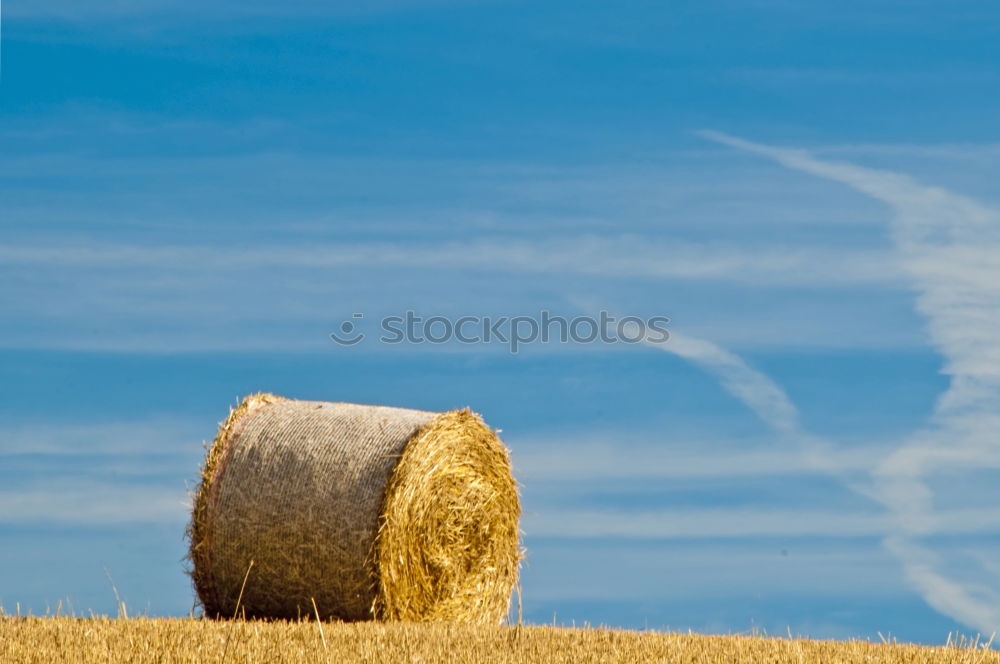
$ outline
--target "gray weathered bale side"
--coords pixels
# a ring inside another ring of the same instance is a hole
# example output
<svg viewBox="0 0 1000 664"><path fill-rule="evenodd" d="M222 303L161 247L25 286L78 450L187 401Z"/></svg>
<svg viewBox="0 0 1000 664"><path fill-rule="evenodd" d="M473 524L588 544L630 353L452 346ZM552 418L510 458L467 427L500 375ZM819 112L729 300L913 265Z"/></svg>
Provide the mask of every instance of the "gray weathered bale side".
<svg viewBox="0 0 1000 664"><path fill-rule="evenodd" d="M195 584L208 616L232 616L245 578L246 584L240 603L240 615L293 619L314 614L313 601L322 617L349 620L370 619L377 582L372 562L372 548L389 478L408 441L434 417L434 413L389 407L288 400L273 397L234 420L205 493L200 525L197 505L194 528L201 551L192 550Z"/></svg>

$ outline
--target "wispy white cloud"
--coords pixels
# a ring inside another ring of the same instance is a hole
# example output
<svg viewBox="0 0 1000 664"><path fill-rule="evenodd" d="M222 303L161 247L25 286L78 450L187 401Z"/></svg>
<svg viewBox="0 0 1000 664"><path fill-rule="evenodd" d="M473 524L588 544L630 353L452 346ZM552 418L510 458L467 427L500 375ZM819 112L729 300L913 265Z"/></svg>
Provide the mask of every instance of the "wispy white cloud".
<svg viewBox="0 0 1000 664"><path fill-rule="evenodd" d="M190 506L185 488L174 490L154 488L119 486L99 483L84 485L39 486L28 491L0 491L0 523L15 524L64 523L80 525L149 522L183 523L188 517Z"/></svg>
<svg viewBox="0 0 1000 664"><path fill-rule="evenodd" d="M918 590L932 608L961 622L994 634L1000 622L1000 596L989 584L987 578L975 585L961 584L940 571L940 558L926 547L918 545L905 537L894 535L885 538L884 544L902 563L907 580ZM997 510L990 510L994 515Z"/></svg>
<svg viewBox="0 0 1000 664"><path fill-rule="evenodd" d="M826 474L859 474L869 472L891 448L888 444L857 449L828 449L820 462L801 452L815 442L811 437L804 441L789 437L778 441L743 437L741 447L734 446L733 441L703 440L664 440L662 432L641 434L635 431L601 431L556 438L513 437L505 440L511 446L518 477L527 483L557 480L580 481L609 480L745 478ZM989 467L1000 468L1000 455L987 462Z"/></svg>
<svg viewBox="0 0 1000 664"><path fill-rule="evenodd" d="M497 238L462 242L406 243L343 243L317 247L292 247L242 248L186 246L160 247L128 245L102 245L63 247L29 245L0 247L0 265L51 266L80 269L155 268L194 272L277 268L324 269L385 266L407 268L571 274L626 278L727 280L785 286L794 274L795 284L830 285L872 284L899 285L899 277L879 250L829 250L813 247L776 246L752 249L681 242L657 242L635 236L592 236L532 241Z"/></svg>
<svg viewBox="0 0 1000 664"><path fill-rule="evenodd" d="M809 287L828 290L848 309L857 301L844 293L864 286L890 298L901 296L900 283L881 251L808 247L752 247L652 240L630 235L584 235L526 241L512 235L479 239L386 243L352 241L291 246L254 241L243 247L226 243L210 246L154 246L138 244L7 244L0 248L0 270L19 287L0 291L0 305L7 315L0 323L0 346L87 349L111 348L155 352L220 349L329 348L329 328L342 317L361 310L375 327L379 318L417 307L429 315L507 315L560 309L567 290L611 291L628 282L636 300L627 304L634 315L683 315L709 326L720 313L686 290L662 303L669 311L647 311L651 298L639 296L670 282L687 282L707 289L733 285L749 290L774 289L794 294L781 302L801 320L813 321L799 310L815 302L801 293ZM823 325L824 311L820 321L782 332L791 343L844 346L886 343L860 326L846 334ZM766 319L780 314L771 310L737 321L744 339L776 336ZM233 294L251 292L260 306L251 307ZM921 340L913 336L900 342L911 346ZM463 287L454 287L457 274Z"/></svg>
<svg viewBox="0 0 1000 664"><path fill-rule="evenodd" d="M65 0L37 0L30 3L14 3L10 9L4 9L9 18L57 18L79 20L87 18L145 16L152 14L166 14L180 18L203 17L223 18L262 17L310 17L376 13L395 10L403 10L417 7L459 3L463 0L375 0L362 6L351 3L317 3L304 0L291 0L281 3L265 2L261 0L222 0L211 3L192 3L181 0L131 0L124 2L117 0L83 0L76 2Z"/></svg>
<svg viewBox="0 0 1000 664"><path fill-rule="evenodd" d="M189 511L187 491L193 485L203 453L202 441L215 432L203 423L168 417L152 417L141 420L48 424L9 425L0 429L0 463L7 471L11 480L0 494L0 523L106 524L152 522L183 522ZM164 485L173 481L178 484L174 490ZM17 472L20 467L32 469L27 473ZM81 457L88 460L84 465L77 462ZM30 459L29 466L21 458Z"/></svg>
<svg viewBox="0 0 1000 664"><path fill-rule="evenodd" d="M1000 157L1000 143L940 143L934 144L912 143L840 143L824 145L819 151L825 154L834 154L852 156L895 156L914 157L922 159L933 159L938 158L947 160L980 162Z"/></svg>
<svg viewBox="0 0 1000 664"><path fill-rule="evenodd" d="M632 538L591 541L585 546L574 540L529 541L530 555L523 572L526 595L532 600L561 598L570 600L619 599L634 603L638 600L664 601L664 589L669 588L669 601L710 600L724 605L738 597L765 592L771 596L788 594L800 597L806 587L815 599L840 596L861 603L873 597L883 598L909 594L900 578L897 560L864 538L758 539L729 541L722 545L715 537L705 541L693 539L638 543ZM794 621L794 616L775 612L770 619L783 625ZM856 629L846 633L856 639L860 630Z"/></svg>
<svg viewBox="0 0 1000 664"><path fill-rule="evenodd" d="M793 537L881 537L894 529L894 516L885 513L811 509L713 508L683 509L672 508L663 511L549 510L538 514L526 513L524 521L525 533L534 536L664 538L737 538L770 536ZM935 511L931 526L937 535L1000 534L1000 511L986 507Z"/></svg>
<svg viewBox="0 0 1000 664"><path fill-rule="evenodd" d="M784 390L767 375L752 367L737 355L707 340L688 337L673 331L668 341L648 344L652 347L675 354L700 366L717 377L724 388L757 415L760 419L780 436L787 454L800 455L812 468L836 475L860 493L867 494L868 490L849 474L852 465L837 461L835 447L832 443L810 433L801 426L797 409Z"/></svg>
<svg viewBox="0 0 1000 664"><path fill-rule="evenodd" d="M70 454L83 454L133 456L151 454L189 454L194 450L201 450L201 442L214 436L214 429L202 422L165 416L132 421L119 421L54 424L36 423L6 426L0 429L0 458L9 455L41 455L58 456Z"/></svg>
<svg viewBox="0 0 1000 664"><path fill-rule="evenodd" d="M653 344L657 348L668 351L704 367L716 375L727 391L746 404L766 423L777 431L786 434L800 433L797 410L783 390L766 375L753 369L736 355L706 340L691 338L675 332L670 336L669 343Z"/></svg>
<svg viewBox="0 0 1000 664"><path fill-rule="evenodd" d="M770 158L790 168L840 182L887 204L893 212L892 232L900 264L918 291L917 306L928 322L932 343L947 361L944 371L951 376L950 386L938 402L929 425L886 458L875 471L876 496L889 508L892 518L885 546L900 558L908 578L934 608L988 633L1000 629L1000 613L997 609L996 579L985 575L975 585L953 579L941 571L933 552L920 542L920 536L941 532L940 511L934 511L933 494L925 478L943 468L978 468L997 455L1000 403L1000 308L1000 211L941 188L923 185L896 173L818 159L805 151L761 145L716 132L702 132L711 140ZM996 509L978 515L985 523L993 520Z"/></svg>

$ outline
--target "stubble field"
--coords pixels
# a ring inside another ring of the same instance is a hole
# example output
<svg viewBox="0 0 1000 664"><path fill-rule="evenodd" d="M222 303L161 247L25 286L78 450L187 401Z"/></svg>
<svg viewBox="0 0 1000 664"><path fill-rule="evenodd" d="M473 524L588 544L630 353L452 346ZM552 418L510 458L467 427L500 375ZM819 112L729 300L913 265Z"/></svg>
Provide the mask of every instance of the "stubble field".
<svg viewBox="0 0 1000 664"><path fill-rule="evenodd" d="M415 624L218 621L179 619L24 618L0 617L0 662L11 664L24 662L123 663L183 663L232 662L257 664L290 662L344 663L363 662L452 662L494 664L577 664L616 662L738 663L761 664L769 662L850 663L1000 663L1000 654L973 643L958 647L936 647L737 636L711 636L598 629L576 629L545 627L479 627L450 624Z"/></svg>

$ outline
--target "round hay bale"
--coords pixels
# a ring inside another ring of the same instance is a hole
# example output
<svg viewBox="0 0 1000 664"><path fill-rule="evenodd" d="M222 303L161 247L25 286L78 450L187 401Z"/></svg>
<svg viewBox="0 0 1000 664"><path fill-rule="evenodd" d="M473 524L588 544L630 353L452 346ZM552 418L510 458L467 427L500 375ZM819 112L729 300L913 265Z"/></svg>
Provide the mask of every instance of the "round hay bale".
<svg viewBox="0 0 1000 664"><path fill-rule="evenodd" d="M206 458L188 529L193 582L207 617L297 618L318 612L323 618L498 623L506 617L521 558L518 524L521 509L507 449L479 416L466 409L439 414L387 407L291 400L267 394L248 396L221 425Z"/></svg>

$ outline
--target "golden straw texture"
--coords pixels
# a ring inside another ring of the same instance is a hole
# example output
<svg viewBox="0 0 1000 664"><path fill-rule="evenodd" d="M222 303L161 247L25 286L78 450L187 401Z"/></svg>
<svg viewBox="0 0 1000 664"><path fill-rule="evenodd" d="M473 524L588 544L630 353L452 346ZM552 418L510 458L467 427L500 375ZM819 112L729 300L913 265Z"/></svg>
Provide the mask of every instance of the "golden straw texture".
<svg viewBox="0 0 1000 664"><path fill-rule="evenodd" d="M7 664L376 664L399 663L448 664L953 664L1000 664L1000 654L978 639L954 641L947 647L882 644L854 640L841 642L743 636L721 636L604 629L572 629L549 627L511 627L433 623L342 623L237 621L226 624L185 619L17 618L0 616L0 662Z"/></svg>
<svg viewBox="0 0 1000 664"><path fill-rule="evenodd" d="M222 424L209 451L195 499L190 528L192 577L207 616L221 617L240 615L273 618L295 618L318 611L322 616L347 620L450 620L498 623L506 614L520 559L517 525L520 509L507 451L479 417L465 410L442 414L377 406L290 400L260 393L244 400Z"/></svg>
<svg viewBox="0 0 1000 664"><path fill-rule="evenodd" d="M375 603L375 615L388 620L455 620L472 623L497 624L507 615L512 587L516 584L520 558L518 521L521 510L507 450L478 416L466 410L438 414L407 446L390 480L376 546L376 561L381 581Z"/></svg>

